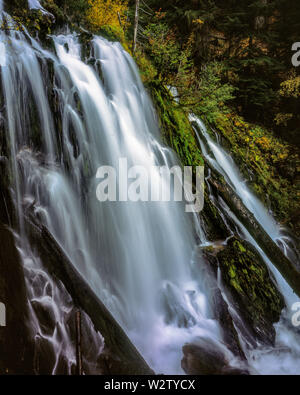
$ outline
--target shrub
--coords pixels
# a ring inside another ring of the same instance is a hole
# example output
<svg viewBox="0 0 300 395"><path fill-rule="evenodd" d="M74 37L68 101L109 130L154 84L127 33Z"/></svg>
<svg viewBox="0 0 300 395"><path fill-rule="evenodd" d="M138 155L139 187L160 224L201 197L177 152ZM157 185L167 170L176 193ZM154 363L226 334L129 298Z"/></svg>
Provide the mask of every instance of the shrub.
<svg viewBox="0 0 300 395"><path fill-rule="evenodd" d="M97 30L102 27L107 25L112 26L119 26L119 19L118 15L119 13L122 22L125 23L126 21L126 13L128 8L128 4L127 0L88 0L89 7L87 11L87 21L90 26L93 30Z"/></svg>

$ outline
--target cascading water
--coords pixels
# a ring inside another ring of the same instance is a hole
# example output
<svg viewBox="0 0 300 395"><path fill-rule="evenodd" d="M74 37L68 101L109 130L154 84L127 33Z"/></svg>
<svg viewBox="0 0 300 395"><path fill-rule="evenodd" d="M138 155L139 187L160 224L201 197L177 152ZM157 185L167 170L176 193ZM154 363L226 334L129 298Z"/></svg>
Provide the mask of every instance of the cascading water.
<svg viewBox="0 0 300 395"><path fill-rule="evenodd" d="M275 324L276 334L276 338L275 347L244 348L247 359L254 372L258 372L262 374L299 374L300 354L300 333L291 324L293 311L292 308L293 304L299 302L299 299L282 276L259 246L256 240L252 237L248 231L222 199L216 200L212 195L211 197L222 217L227 217L231 219L238 229L241 236L251 243L259 253L263 259L276 280L279 289L285 300L286 307L283 311L279 323ZM204 123L195 115L191 115L190 118L195 127L195 131L203 154L211 167L225 177L226 181L232 186L250 212L252 212L257 220L272 239L280 246L287 257L296 263L298 262L298 253L292 239L285 234L283 228L278 225L272 216L254 194L250 191L230 155L225 151L219 143L211 138Z"/></svg>
<svg viewBox="0 0 300 395"><path fill-rule="evenodd" d="M182 345L199 337L209 338L224 351L231 362L235 363L233 356L223 345L221 331L213 315L209 301L210 292L205 285L206 270L197 251L198 237L203 245L207 241L195 224L195 216L186 214L182 203L142 202L99 202L96 197L97 168L103 165L118 168L120 158L127 158L128 166L141 165L155 180L164 182L163 177L153 166L173 167L177 161L172 151L162 145L154 110L140 79L138 71L132 59L119 45L96 36L92 41L90 65L82 61L81 46L76 35L52 36L56 54L47 51L26 32L22 33L11 28L9 33L0 33L0 61L5 111L3 115L10 154L11 187L19 222L16 240L24 264L29 297L33 333L37 338L50 340L55 356L51 372L57 373L62 358L67 364L67 372L71 373L76 356L65 322L72 307L72 303L62 284L55 284L43 267L37 252L31 249L25 224L25 215L33 214L38 223L45 225L75 266L121 324L156 373L181 373ZM39 322L36 312L36 304L51 310L57 324L52 334L46 333ZM93 347L101 352L104 341L99 334L93 334ZM258 217L262 212L261 203L252 201L259 208ZM274 223L269 217L262 217L270 226ZM4 14L9 23L14 24L8 15Z"/></svg>
<svg viewBox="0 0 300 395"><path fill-rule="evenodd" d="M28 5L30 9L35 9L43 11L41 12L46 12L45 10L41 5L39 0L28 0Z"/></svg>
<svg viewBox="0 0 300 395"><path fill-rule="evenodd" d="M135 63L119 44L97 37L92 41L92 50L96 63L94 68L81 61L81 47L75 35L53 36L57 57L44 49L26 33L17 32L11 29L9 45L3 32L1 39L4 49L1 64L2 81L6 106L6 118L10 151L13 195L19 219L19 245L26 272L31 307L35 302L48 304L52 295L53 311L58 314L57 304L61 305L64 312L71 308L64 292L59 292L43 270L39 258L30 249L24 224L24 212L33 212L36 219L47 227L75 266L82 274L124 328L150 364L156 371L168 373L182 373L180 366L182 344L198 336L208 337L220 344L221 337L217 322L213 320L200 275L201 262L192 259L196 240L193 218L189 218L181 203L110 202L98 203L96 196L96 171L101 165L118 167L119 158L127 158L128 166L141 165L158 181L162 176L152 167L164 165L169 168L176 163L173 153L161 144L153 107L142 84ZM64 314L56 318L60 324L52 339L55 351L69 361L69 373L74 360L74 350L68 339L68 331L63 327ZM61 134L58 133L48 95L55 94L57 109L56 117L61 120ZM42 333L32 308L33 332ZM53 82L48 73L48 64L54 65ZM53 93L49 93L47 86L53 83ZM102 80L97 76L96 69L101 69ZM56 373L58 359L52 371Z"/></svg>
<svg viewBox="0 0 300 395"><path fill-rule="evenodd" d="M265 207L262 203L247 186L247 181L243 179L238 168L229 154L216 142L209 135L203 122L192 114L189 119L198 126L196 132L201 148L202 152L210 165L221 174L225 177L226 181L230 184L241 199L244 204L253 215L267 233L283 250L286 255L292 260L296 262L298 258L296 250L293 245L293 241L289 236L285 234L284 229L278 225L270 213L268 213Z"/></svg>
<svg viewBox="0 0 300 395"><path fill-rule="evenodd" d="M3 92L5 104L5 125L8 132L8 145L10 149L10 163L12 178L12 193L16 208L19 224L16 236L17 246L24 264L29 300L32 332L38 347L45 348L45 340L51 345L47 352L52 367L49 373L55 373L61 369L61 364L67 365L63 371L71 373L72 365L76 363L75 348L70 339L70 331L67 327L66 322L69 318L73 308L71 299L62 284L55 284L50 276L42 268L42 264L38 255L30 248L24 224L24 213L29 206L34 207L35 216L47 217L50 226L55 219L47 208L42 206L44 200L51 200L51 191L55 195L55 185L66 182L62 176L56 170L57 147L53 121L39 61L43 61L35 52L23 34L15 30L14 21L4 12L4 17L9 26L9 41L6 33L1 32L1 72ZM55 327L46 329L40 324L37 312L43 309L51 316ZM92 333L91 338L100 353L104 342L102 337ZM34 150L33 139L41 134L41 144L39 153ZM47 169L41 165L37 157L42 158L47 164ZM39 126L34 138L33 121ZM88 317L84 315L84 320L89 321ZM68 218L64 218L66 227ZM66 184L64 191L69 191Z"/></svg>

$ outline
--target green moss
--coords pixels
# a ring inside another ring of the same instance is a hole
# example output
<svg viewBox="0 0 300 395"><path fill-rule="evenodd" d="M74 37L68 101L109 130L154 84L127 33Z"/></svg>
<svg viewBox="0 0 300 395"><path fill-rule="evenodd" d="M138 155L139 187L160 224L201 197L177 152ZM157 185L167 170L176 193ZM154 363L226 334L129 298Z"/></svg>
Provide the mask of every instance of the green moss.
<svg viewBox="0 0 300 395"><path fill-rule="evenodd" d="M240 117L233 113L223 114L221 112L213 126L219 131L222 137L222 144L230 151L238 165L245 178L249 180L249 185L253 191L273 212L278 221L283 223L287 226L294 230L296 234L300 234L300 229L299 224L295 223L294 215L297 211L299 195L299 185L297 185L297 176L300 165L300 158L293 148L276 137L271 132L260 126L247 123Z"/></svg>
<svg viewBox="0 0 300 395"><path fill-rule="evenodd" d="M124 32L121 27L115 26L105 25L101 27L101 28L96 34L100 35L105 38L111 41L115 41L120 42L123 46L127 47L124 49L128 50L128 48Z"/></svg>
<svg viewBox="0 0 300 395"><path fill-rule="evenodd" d="M240 313L249 324L256 336L260 339L269 342L274 341L275 331L274 333L273 323L278 321L280 317L281 311L284 306L284 301L270 277L268 269L258 254L249 243L236 238L232 238L225 249L220 251L217 255L222 275L223 280L227 290L231 294Z"/></svg>
<svg viewBox="0 0 300 395"><path fill-rule="evenodd" d="M244 247L239 241L235 241L235 246L239 248L240 252L242 252L242 253L247 251Z"/></svg>
<svg viewBox="0 0 300 395"><path fill-rule="evenodd" d="M160 122L164 140L168 144L173 148L178 155L183 166L202 166L205 164L198 146L195 134L189 121L188 116L182 108L176 103L174 101L170 95L169 91L158 81L154 81L149 84L150 91L155 105L158 112Z"/></svg>

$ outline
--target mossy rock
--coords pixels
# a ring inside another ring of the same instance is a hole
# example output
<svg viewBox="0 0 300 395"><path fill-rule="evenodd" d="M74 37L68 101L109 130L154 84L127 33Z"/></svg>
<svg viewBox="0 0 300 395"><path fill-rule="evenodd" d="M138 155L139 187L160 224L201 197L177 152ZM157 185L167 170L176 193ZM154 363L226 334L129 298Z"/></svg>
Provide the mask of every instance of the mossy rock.
<svg viewBox="0 0 300 395"><path fill-rule="evenodd" d="M176 103L174 101L169 92L160 81L152 81L148 86L159 117L160 127L162 131L163 138L166 144L171 146L177 154L183 166L204 166L204 161L199 149L195 133L188 118L188 114Z"/></svg>
<svg viewBox="0 0 300 395"><path fill-rule="evenodd" d="M219 134L222 139L222 146L228 150L235 161L244 177L249 181L249 186L252 190L265 205L270 208L278 221L291 228L295 235L299 236L300 222L299 217L294 218L298 211L298 196L297 179L299 179L299 162L300 160L299 151L282 140L271 131L257 125L248 123L236 114L221 114L211 127L219 132Z"/></svg>
<svg viewBox="0 0 300 395"><path fill-rule="evenodd" d="M258 341L268 344L273 344L275 339L275 330L273 324L279 321L281 312L285 305L282 295L278 291L274 282L270 275L269 271L262 259L249 243L232 237L228 242L227 248L221 251L217 255L222 276L225 286L230 295L234 305L240 315L248 325L251 332Z"/></svg>
<svg viewBox="0 0 300 395"><path fill-rule="evenodd" d="M217 254L226 247L223 243L217 242L211 245L201 248L202 256L206 268L208 268L211 275L205 282L210 290L210 294L209 296L213 313L213 318L217 320L221 328L223 342L224 342L229 350L241 361L245 361L246 358L241 346L237 331L234 325L233 317L231 315L228 304L225 300L219 285L218 278L218 263Z"/></svg>
<svg viewBox="0 0 300 395"><path fill-rule="evenodd" d="M10 12L16 9L21 9L19 8L28 9L28 1L26 0L4 0L4 8Z"/></svg>
<svg viewBox="0 0 300 395"><path fill-rule="evenodd" d="M230 234L227 227L219 213L217 209L211 200L206 191L205 192L205 202L204 207L200 214L200 220L201 220L205 230L206 236L209 241L223 240L230 236Z"/></svg>

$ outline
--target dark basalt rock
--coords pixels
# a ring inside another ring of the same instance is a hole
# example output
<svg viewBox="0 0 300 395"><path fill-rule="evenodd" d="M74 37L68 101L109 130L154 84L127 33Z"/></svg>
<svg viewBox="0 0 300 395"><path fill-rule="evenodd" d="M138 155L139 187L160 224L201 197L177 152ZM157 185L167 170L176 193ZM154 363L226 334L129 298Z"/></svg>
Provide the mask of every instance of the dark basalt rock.
<svg viewBox="0 0 300 395"><path fill-rule="evenodd" d="M211 241L222 239L226 239L230 235L226 226L218 211L209 197L205 192L205 202L203 210L201 211L200 220L202 223L205 230L207 239Z"/></svg>
<svg viewBox="0 0 300 395"><path fill-rule="evenodd" d="M15 219L15 212L14 208L9 191L8 187L9 183L9 162L6 156L0 156L0 223L10 225L12 225ZM3 147L0 146L0 150L3 151ZM1 136L1 130L0 133Z"/></svg>
<svg viewBox="0 0 300 395"><path fill-rule="evenodd" d="M261 342L268 344L273 344L275 339L275 331L273 324L279 321L281 312L285 305L283 299L270 275L268 268L254 248L248 242L233 238L228 241L227 247L216 255L218 259L223 281L232 303L241 317L244 319L255 338Z"/></svg>
<svg viewBox="0 0 300 395"><path fill-rule="evenodd" d="M246 369L240 369L231 367L220 345L214 342L210 339L204 339L202 338L197 340L194 344L186 344L183 348L183 352L184 356L181 363L182 368L188 375L247 375L249 374Z"/></svg>
<svg viewBox="0 0 300 395"><path fill-rule="evenodd" d="M224 250L227 247L218 242L215 246L206 247L202 249L203 258L207 266L212 274L211 279L210 294L211 292L211 303L214 314L214 318L218 321L222 329L223 341L231 352L236 356L242 360L247 360L242 349L232 316L231 316L227 302L225 301L217 282L218 259L216 257L219 252Z"/></svg>
<svg viewBox="0 0 300 395"><path fill-rule="evenodd" d="M27 326L28 318L28 309L26 288L24 278L23 268L15 244L14 238L10 230L5 226L0 223L0 238L1 242L0 255L0 301L6 305L6 327L0 327L0 374L33 374L33 358L34 354L31 336Z"/></svg>
<svg viewBox="0 0 300 395"><path fill-rule="evenodd" d="M53 312L54 311L49 308L47 308L47 306L44 301L44 304L39 303L36 301L32 301L31 304L39 321L39 324L44 334L45 334L49 336L53 335L55 328L56 324L55 317Z"/></svg>
<svg viewBox="0 0 300 395"><path fill-rule="evenodd" d="M26 0L4 0L4 8L10 12L14 10L15 9L27 9L28 7L28 1Z"/></svg>
<svg viewBox="0 0 300 395"><path fill-rule="evenodd" d="M221 292L219 288L216 288L212 299L213 309L214 307L215 316L219 323L222 329L223 339L229 350L235 355L243 360L247 360L241 346L236 328L235 328L233 319L231 315L227 304L223 297Z"/></svg>

